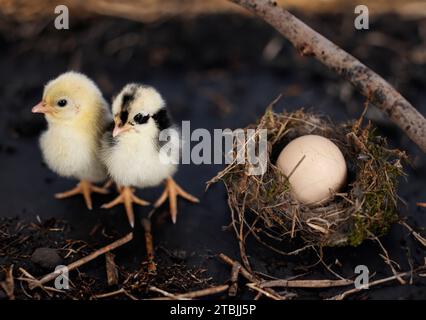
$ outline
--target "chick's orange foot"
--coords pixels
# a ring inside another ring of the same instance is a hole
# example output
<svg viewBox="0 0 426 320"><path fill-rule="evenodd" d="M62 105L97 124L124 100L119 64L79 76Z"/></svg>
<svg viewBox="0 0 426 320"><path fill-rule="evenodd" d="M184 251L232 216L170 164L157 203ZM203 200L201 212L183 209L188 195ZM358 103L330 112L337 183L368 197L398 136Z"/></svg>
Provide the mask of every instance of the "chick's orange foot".
<svg viewBox="0 0 426 320"><path fill-rule="evenodd" d="M150 204L150 203L137 197L134 193L135 189L128 187L121 187L119 190L120 195L110 202L103 204L101 208L109 209L119 204L123 203L125 207L126 213L130 224L133 229L135 221L133 208L132 204L135 203L142 206L146 206Z"/></svg>
<svg viewBox="0 0 426 320"><path fill-rule="evenodd" d="M190 194L185 191L170 177L168 177L165 184L165 188L162 194L156 202L155 201L154 207L157 208L161 206L165 202L167 198L169 198L170 212L173 223L176 223L177 217L177 197L178 195L187 200L194 203L199 203L199 199Z"/></svg>
<svg viewBox="0 0 426 320"><path fill-rule="evenodd" d="M71 190L55 194L55 198L60 199L62 199L70 197L78 194L82 194L84 198L86 205L88 209L92 210L93 206L92 205L91 193L96 192L94 193L107 194L109 191L105 188L97 187L90 182L85 180L81 180L77 185L77 186L72 189Z"/></svg>

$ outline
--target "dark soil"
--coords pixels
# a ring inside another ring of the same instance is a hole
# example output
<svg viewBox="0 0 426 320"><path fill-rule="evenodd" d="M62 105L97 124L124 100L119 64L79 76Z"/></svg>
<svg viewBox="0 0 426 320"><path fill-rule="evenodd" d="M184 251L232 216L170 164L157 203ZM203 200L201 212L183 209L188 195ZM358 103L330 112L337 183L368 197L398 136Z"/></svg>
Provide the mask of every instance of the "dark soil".
<svg viewBox="0 0 426 320"><path fill-rule="evenodd" d="M156 86L165 97L176 121L191 120L191 128L231 128L244 127L262 115L266 106L281 92L284 96L277 109L293 110L302 107L323 113L337 122L358 118L362 111L363 100L351 87L315 61L301 56L285 41L278 55L271 60L262 59L262 52L266 44L279 35L263 22L238 16L207 16L184 21L172 20L150 25L110 18L99 18L81 21L72 20L70 31L55 31L52 21L37 22L31 25L0 24L0 206L0 282L10 264L14 264L15 276L19 275L18 268L22 267L35 276L42 276L47 271L31 261L31 256L38 247L56 249L66 264L125 235L129 229L124 209L119 207L106 211L98 208L112 196L94 195L94 211L88 211L79 197L59 201L53 198L53 194L71 187L75 182L57 177L42 162L37 138L46 125L41 116L31 114L30 109L39 101L46 81L69 69L80 70L95 80L109 100L126 82L137 81ZM131 275L132 280L123 286L138 298L159 296L146 290L150 284L171 292L184 292L226 282L230 276L230 269L214 256L221 252L239 260L238 244L231 229L222 227L230 224L230 217L224 188L218 184L205 193L205 183L222 168L222 165L181 165L176 179L183 187L200 198L201 203L195 206L180 200L177 225L171 223L166 205L153 215L153 228L158 274L154 277L146 273L144 236L141 225L137 223L134 241L114 251L120 270L120 286ZM388 80L422 112L426 115L426 60L418 57L426 45L426 21L405 19L398 16L372 16L370 31L356 31L353 27L353 16L327 16L303 17L305 21L360 59ZM426 211L414 204L419 201L426 201L426 158L403 133L379 113L372 111L368 115L393 146L408 151L413 165L407 168L408 178L400 183L399 195L407 204L400 207L400 213L416 230L423 231L426 226ZM336 278L320 263L312 267L319 259L313 251L296 257L284 257L274 254L251 239L248 243L248 254L254 270L277 277L286 278L307 273L304 278L319 279ZM73 287L68 293L49 296L42 290L24 291L17 280L15 294L18 299L43 299L90 298L97 294L116 290L106 285L105 258L100 257L70 274ZM391 271L379 256L380 250L376 243L366 242L356 248L331 248L324 251L324 263L342 276L353 278L355 265L365 264L376 279L391 275ZM400 226L396 224L382 240L390 255L405 270L423 264L426 251ZM395 282L354 295L356 299L426 299L426 280L415 276L413 284L402 286ZM312 299L324 298L339 293L342 289L324 290L295 290L299 298ZM160 188L139 191L144 199L153 200L159 196ZM253 298L255 294L244 287L242 281L238 298ZM136 208L138 219L148 214L149 208ZM296 244L285 243L282 249L291 250Z"/></svg>

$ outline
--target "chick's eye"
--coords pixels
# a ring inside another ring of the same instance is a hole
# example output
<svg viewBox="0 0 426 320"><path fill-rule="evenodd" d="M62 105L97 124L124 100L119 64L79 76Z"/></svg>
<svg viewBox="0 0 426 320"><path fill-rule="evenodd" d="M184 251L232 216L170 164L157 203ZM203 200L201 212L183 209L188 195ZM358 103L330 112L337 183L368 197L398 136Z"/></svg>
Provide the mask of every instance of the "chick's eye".
<svg viewBox="0 0 426 320"><path fill-rule="evenodd" d="M58 106L61 107L65 107L67 104L67 100L65 99L60 99L57 103Z"/></svg>
<svg viewBox="0 0 426 320"><path fill-rule="evenodd" d="M135 115L133 119L137 124L142 124L147 122L149 118L149 115L145 115L145 116L139 113Z"/></svg>

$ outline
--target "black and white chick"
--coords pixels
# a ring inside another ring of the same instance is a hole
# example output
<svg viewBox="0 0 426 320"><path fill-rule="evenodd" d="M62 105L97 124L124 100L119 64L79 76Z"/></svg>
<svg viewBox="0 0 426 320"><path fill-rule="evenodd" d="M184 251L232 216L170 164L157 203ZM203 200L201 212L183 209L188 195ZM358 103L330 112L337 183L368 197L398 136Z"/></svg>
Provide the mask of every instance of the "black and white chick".
<svg viewBox="0 0 426 320"><path fill-rule="evenodd" d="M79 194L83 194L87 208L92 209L91 192L106 194L108 191L92 184L106 180L107 175L106 168L100 160L100 140L107 125L111 120L111 115L107 104L96 84L85 75L75 72L66 72L46 84L41 102L32 108L32 113L43 113L48 123L48 129L41 134L40 145L44 160L49 168L62 177L74 178L80 181L76 187L68 191L55 194L56 198L62 199Z"/></svg>
<svg viewBox="0 0 426 320"><path fill-rule="evenodd" d="M130 225L134 227L134 214L132 204L135 203L144 206L150 203L137 197L134 193L134 187L142 188L158 186L161 182L165 182L165 190L153 206L159 208L169 197L170 212L173 223L176 223L177 213L177 195L197 204L198 199L185 191L171 178L177 172L179 154L180 136L172 124L164 100L158 91L152 87L133 83L125 86L112 102L112 111L115 125L113 130L104 134L102 141L102 159L112 180L117 184L120 194L116 199L101 206L108 209L123 202ZM168 135L168 148L163 148L165 143L160 138L160 134L167 130L172 133Z"/></svg>

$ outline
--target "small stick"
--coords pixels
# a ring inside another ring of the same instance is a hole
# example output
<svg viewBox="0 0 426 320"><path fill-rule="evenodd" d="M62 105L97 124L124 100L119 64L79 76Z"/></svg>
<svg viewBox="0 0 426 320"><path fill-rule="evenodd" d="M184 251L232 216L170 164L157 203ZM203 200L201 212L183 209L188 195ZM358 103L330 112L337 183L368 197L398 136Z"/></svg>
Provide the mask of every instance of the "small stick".
<svg viewBox="0 0 426 320"><path fill-rule="evenodd" d="M287 175L287 180L289 180L294 173L304 160L306 157L306 155L303 155L302 157L297 163L288 176Z"/></svg>
<svg viewBox="0 0 426 320"><path fill-rule="evenodd" d="M424 246L426 247L426 239L424 238L417 232L405 222L403 221L400 222L401 225L406 227L415 238L417 240Z"/></svg>
<svg viewBox="0 0 426 320"><path fill-rule="evenodd" d="M221 285L213 287L212 287L205 289L200 290L186 293L177 295L177 297L182 298L195 298L199 297L212 295L223 292L229 289L229 285Z"/></svg>
<svg viewBox="0 0 426 320"><path fill-rule="evenodd" d="M416 203L417 206L422 207L426 207L426 202L420 202Z"/></svg>
<svg viewBox="0 0 426 320"><path fill-rule="evenodd" d="M64 268L59 269L46 275L39 280L29 284L29 289L33 289L38 286L40 286L54 279L63 273L64 269L70 271L75 269L85 264L101 255L113 250L127 243L133 239L133 232L131 232L125 236L126 237L121 238L110 244L74 262L73 262Z"/></svg>
<svg viewBox="0 0 426 320"><path fill-rule="evenodd" d="M133 300L138 300L138 299L129 293L123 288L122 288L115 291L110 292L102 294L94 295L92 297L97 299L104 298L112 297L120 294L124 294Z"/></svg>
<svg viewBox="0 0 426 320"><path fill-rule="evenodd" d="M19 271L25 276L26 276L26 278L22 277L17 278L17 280L23 281L27 281L29 283L33 282L36 286L40 286L43 290L44 286L40 285L38 285L38 280L36 278L23 268L21 267L19 267Z"/></svg>
<svg viewBox="0 0 426 320"><path fill-rule="evenodd" d="M345 286L352 285L354 282L351 280L346 279L334 280L290 280L278 279L264 282L260 284L260 288L276 287L299 288L325 288Z"/></svg>
<svg viewBox="0 0 426 320"><path fill-rule="evenodd" d="M402 278L397 275L398 274L395 268L392 263L393 262L390 258L388 253L384 246L382 244L380 240L375 236L373 236L373 239L378 243L384 254L385 255L380 255L383 259L385 263L389 266L392 272L397 278L401 285L405 285L407 283Z"/></svg>
<svg viewBox="0 0 426 320"><path fill-rule="evenodd" d="M228 295L234 297L232 296L236 296L238 289L238 278L241 267L241 265L237 262L236 261L232 267L231 274L231 286L230 284Z"/></svg>
<svg viewBox="0 0 426 320"><path fill-rule="evenodd" d="M114 296L121 294L124 294L124 289L122 288L111 292L100 294L94 295L91 297L98 299L102 298L106 298Z"/></svg>
<svg viewBox="0 0 426 320"><path fill-rule="evenodd" d="M196 298L200 297L207 296L223 292L229 289L229 285L218 285L220 286L216 286L205 289L189 292L188 293L174 294L168 292L162 289L152 286L149 287L149 290L156 292L157 292L163 295L167 298L174 300L189 300L193 298ZM157 298L153 298L156 299L157 301Z"/></svg>
<svg viewBox="0 0 426 320"><path fill-rule="evenodd" d="M277 280L272 280L261 283L260 286L262 288L277 287L302 288L321 288L332 287L345 286L353 284L352 280L343 279L339 280L287 280L279 279ZM254 283L258 282L257 279L241 266L240 267L240 271L243 276L250 281L254 282ZM233 260L227 256L223 254L219 254L220 259L226 263L232 265Z"/></svg>
<svg viewBox="0 0 426 320"><path fill-rule="evenodd" d="M249 283L245 285L249 286L248 287L268 297L274 300L282 300L282 297L278 295L272 294L265 289L261 288L260 288L254 283Z"/></svg>
<svg viewBox="0 0 426 320"><path fill-rule="evenodd" d="M240 271L241 275L251 282L255 282L254 283L258 282L258 279L244 268L245 267L241 266ZM232 266L236 263L238 263L222 253L220 253L219 256L220 259L227 264L231 266Z"/></svg>
<svg viewBox="0 0 426 320"><path fill-rule="evenodd" d="M150 286L148 289L151 291L159 293L168 298L175 300L179 300L179 298L174 294L168 292L162 289L158 288L154 286ZM186 299L184 300L188 300L190 299Z"/></svg>
<svg viewBox="0 0 426 320"><path fill-rule="evenodd" d="M148 265L148 272L151 273L155 273L156 271L156 265L154 260L155 258L154 254L153 239L151 229L151 223L149 219L147 219L143 218L141 222L145 232L145 238L147 255Z"/></svg>
<svg viewBox="0 0 426 320"><path fill-rule="evenodd" d="M241 275L249 281L253 283L259 283L259 279L248 271L247 269L242 266L241 265L239 272ZM233 267L235 263L238 263L222 253L220 253L219 256L220 259L227 264ZM276 297L278 296L282 298L279 299L283 299L285 298L281 296L272 289L270 288L266 288L262 290Z"/></svg>
<svg viewBox="0 0 426 320"><path fill-rule="evenodd" d="M16 278L16 280L25 281L28 283L33 283L37 286L38 286L47 293L50 297L52 296L50 292L51 291L62 293L64 293L64 291L55 288L43 286L38 284L38 280L27 271L21 267L20 266L19 271L26 277L20 277ZM22 282L21 284L21 288L25 291L22 286ZM25 292L24 293L27 295Z"/></svg>
<svg viewBox="0 0 426 320"><path fill-rule="evenodd" d="M260 299L263 295L261 292L258 292L254 299L256 301Z"/></svg>
<svg viewBox="0 0 426 320"><path fill-rule="evenodd" d="M6 274L6 278L5 281L0 282L0 286L4 291L10 300L15 300L14 291L14 284L13 269L14 265L12 264L9 268Z"/></svg>
<svg viewBox="0 0 426 320"><path fill-rule="evenodd" d="M21 267L19 269L20 272L29 278L36 281L35 277L33 276L27 271Z"/></svg>
<svg viewBox="0 0 426 320"><path fill-rule="evenodd" d="M105 254L106 266L107 278L107 282L109 286L116 285L118 284L118 269L116 264L115 263L115 256L112 252L108 252Z"/></svg>
<svg viewBox="0 0 426 320"><path fill-rule="evenodd" d="M417 269L418 270L404 272L396 274L392 276L374 281L369 283L369 288L373 286L379 285L396 279L405 277L414 273L414 272L418 272L426 269L426 266L422 266ZM356 293L364 289L361 288L354 288L328 299L329 300L342 300L348 296L352 294Z"/></svg>

